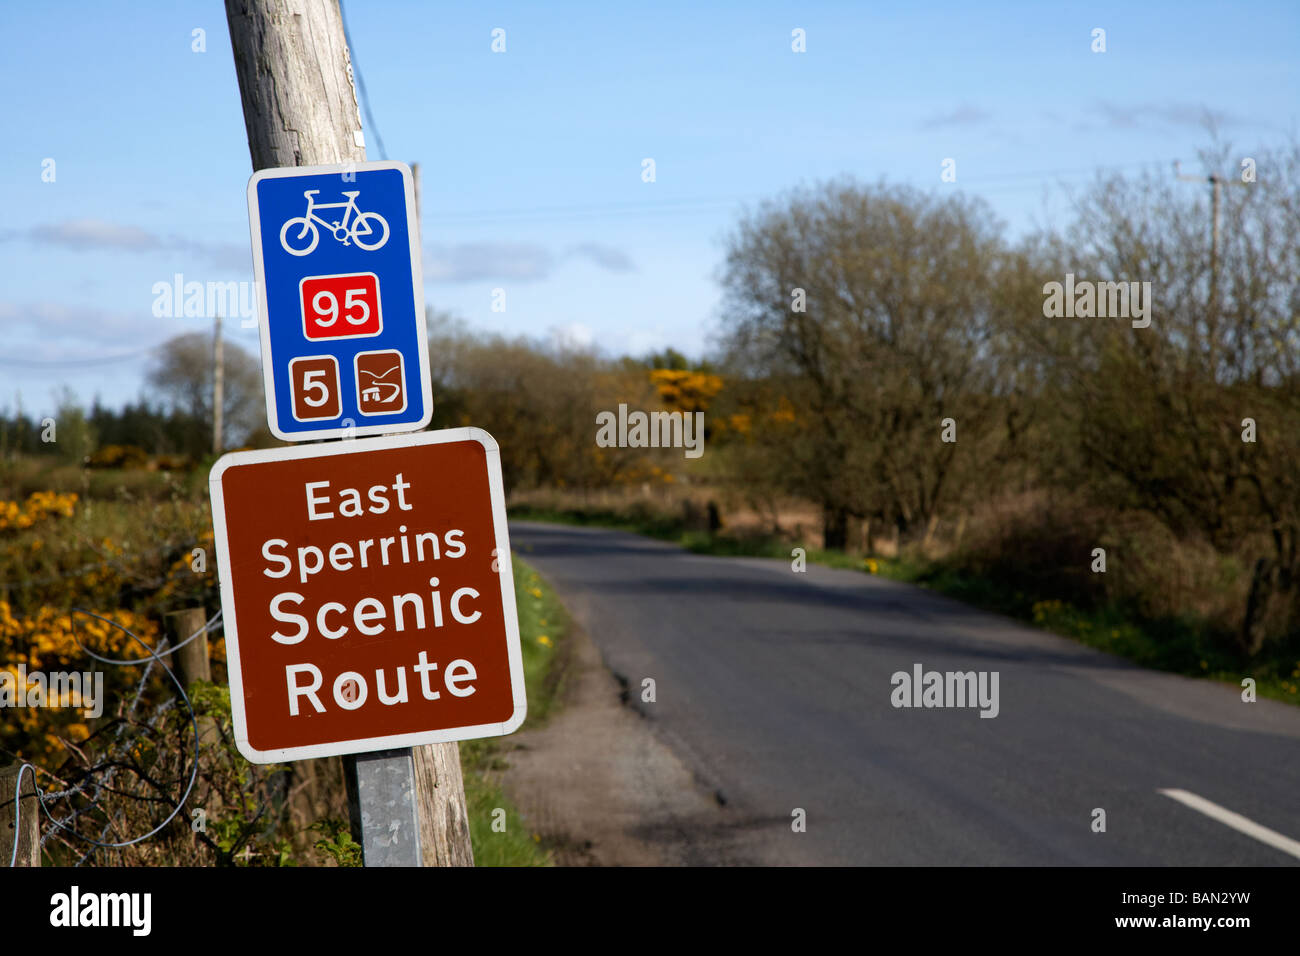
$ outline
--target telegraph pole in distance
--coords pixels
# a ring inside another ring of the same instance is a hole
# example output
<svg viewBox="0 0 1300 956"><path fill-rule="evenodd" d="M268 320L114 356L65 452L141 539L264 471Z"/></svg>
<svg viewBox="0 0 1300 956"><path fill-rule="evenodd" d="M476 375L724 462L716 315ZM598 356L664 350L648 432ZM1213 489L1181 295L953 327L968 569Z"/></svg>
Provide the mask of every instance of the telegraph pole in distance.
<svg viewBox="0 0 1300 956"><path fill-rule="evenodd" d="M277 167L364 162L367 156L351 63L338 0L224 0L254 171ZM367 865L474 865L457 743L451 742L344 757L353 829L364 849ZM416 819L401 822L420 839L392 848L387 813L407 813L413 804Z"/></svg>
<svg viewBox="0 0 1300 956"><path fill-rule="evenodd" d="M1213 172L1207 176L1186 175L1181 173L1181 163L1175 160L1174 167L1178 180L1188 182L1208 184L1212 186L1211 217L1211 247L1209 301L1209 321L1213 332L1210 345L1212 357L1217 356L1217 336L1219 324L1219 284L1218 280L1219 268L1221 227L1220 229L1222 185L1237 182Z"/></svg>
<svg viewBox="0 0 1300 956"><path fill-rule="evenodd" d="M223 449L224 375L224 352L222 328L222 316L218 313L215 317L214 342L213 398L213 439L212 450L214 455L220 455Z"/></svg>
<svg viewBox="0 0 1300 956"><path fill-rule="evenodd" d="M1181 164L1176 160L1174 164L1177 178L1181 181L1210 184L1212 188L1212 230L1210 288L1210 299L1211 307L1217 310L1217 292L1218 258L1220 239L1220 222L1221 188L1225 179L1217 174L1206 176L1190 176L1181 173Z"/></svg>

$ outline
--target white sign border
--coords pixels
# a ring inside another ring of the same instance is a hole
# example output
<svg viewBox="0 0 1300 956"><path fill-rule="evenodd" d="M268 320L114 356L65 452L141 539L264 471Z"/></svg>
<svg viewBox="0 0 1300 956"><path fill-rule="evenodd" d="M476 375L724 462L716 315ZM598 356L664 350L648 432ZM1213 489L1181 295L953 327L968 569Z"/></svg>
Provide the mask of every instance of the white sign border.
<svg viewBox="0 0 1300 956"><path fill-rule="evenodd" d="M421 240L414 193L414 180L409 165L399 161L388 160L327 165L267 168L255 172L249 180L247 188L255 288L259 311L258 316L266 409L269 428L276 437L284 441L299 442L330 438L346 438L422 430L431 422L433 407L423 284ZM357 424L285 433L279 426L271 348L270 323L264 272L264 262L257 185L265 179L290 178L303 176L357 173L394 168L401 172L405 191L408 234L410 245L420 383L424 412L420 421L394 424Z"/></svg>
<svg viewBox="0 0 1300 956"><path fill-rule="evenodd" d="M318 445L228 453L216 461L208 477L221 595L232 715L236 745L241 754L252 763L268 764L511 734L521 726L528 712L511 553L509 545L499 445L489 433L473 426L452 429ZM508 721L503 722L260 751L252 746L248 739L237 628L236 606L228 540L222 478L228 469L251 464L331 456L473 440L485 448L496 553L494 558L498 563L514 711Z"/></svg>

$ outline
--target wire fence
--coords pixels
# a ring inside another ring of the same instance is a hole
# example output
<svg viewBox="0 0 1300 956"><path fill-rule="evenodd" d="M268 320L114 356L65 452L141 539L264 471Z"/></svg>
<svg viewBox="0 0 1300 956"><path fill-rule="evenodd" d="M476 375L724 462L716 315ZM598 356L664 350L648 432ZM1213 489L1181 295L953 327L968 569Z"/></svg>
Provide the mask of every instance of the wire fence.
<svg viewBox="0 0 1300 956"><path fill-rule="evenodd" d="M70 620L73 640L79 649L98 662L114 667L144 666L128 704L114 722L111 740L100 759L83 767L76 780L60 779L53 773L26 762L20 764L14 791L14 839L9 866L16 867L21 829L23 772L30 771L33 791L41 811L52 825L40 838L41 849L55 836L71 848L78 842L89 845L74 865L80 866L100 849L119 849L140 844L164 830L181 811L194 788L199 768L200 735L197 717L185 687L164 659L201 636L222 629L220 610L193 633L174 645L165 637L153 648L123 625L83 608L73 608ZM192 750L182 755L180 770L174 780L156 779L156 774L146 773L134 756L135 736L127 732L130 727L156 732L178 704L187 712L192 738ZM144 657L116 659L100 655L83 644L77 632L77 614L93 618L125 633L146 653ZM165 819L144 833L124 840L109 840L109 835L123 826L123 809L105 807L104 800L107 795L123 796L171 808ZM149 681L160 669L176 688L176 694L142 714ZM119 780L127 769L146 782L152 795L137 793ZM38 772L54 777L63 789L43 790L37 780ZM88 835L82 830L94 815L102 816L97 837ZM184 790L173 802L166 794L185 779Z"/></svg>

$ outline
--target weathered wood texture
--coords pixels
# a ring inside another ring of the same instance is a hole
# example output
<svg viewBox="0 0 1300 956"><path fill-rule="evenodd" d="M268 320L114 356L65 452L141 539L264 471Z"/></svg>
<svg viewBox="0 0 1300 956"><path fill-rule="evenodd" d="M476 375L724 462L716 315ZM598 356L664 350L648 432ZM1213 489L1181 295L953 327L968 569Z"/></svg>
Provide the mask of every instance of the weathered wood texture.
<svg viewBox="0 0 1300 956"><path fill-rule="evenodd" d="M226 0L226 8L253 169L365 161L366 157L362 124L338 0ZM473 859L457 743L412 748L425 866L473 866Z"/></svg>
<svg viewBox="0 0 1300 956"><path fill-rule="evenodd" d="M41 812L34 788L33 774L30 769L22 773L21 807L16 865L20 867L41 867L41 859L39 841ZM14 850L15 822L15 807L14 796L21 764L16 763L0 769L0 852L3 856L0 866L8 866Z"/></svg>
<svg viewBox="0 0 1300 956"><path fill-rule="evenodd" d="M270 167L328 164L365 160L364 138L338 0L227 0L225 5L254 171Z"/></svg>
<svg viewBox="0 0 1300 956"><path fill-rule="evenodd" d="M172 647L180 647L171 656L171 665L182 685L187 688L195 681L211 681L208 634L204 633L198 637L190 640L193 635L204 627L206 620L205 608L197 607L168 613L165 617L165 624ZM183 646L178 646L187 641Z"/></svg>
<svg viewBox="0 0 1300 956"><path fill-rule="evenodd" d="M452 743L421 746L413 748L415 779L420 811L421 844L425 866L474 866L458 744Z"/></svg>

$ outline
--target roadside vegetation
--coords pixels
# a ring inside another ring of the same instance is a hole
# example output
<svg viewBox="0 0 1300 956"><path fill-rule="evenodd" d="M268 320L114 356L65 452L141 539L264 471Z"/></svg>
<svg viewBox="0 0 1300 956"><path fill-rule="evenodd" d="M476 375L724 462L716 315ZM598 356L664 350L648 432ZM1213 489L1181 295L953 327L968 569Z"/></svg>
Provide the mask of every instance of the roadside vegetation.
<svg viewBox="0 0 1300 956"><path fill-rule="evenodd" d="M38 768L37 782L45 792L69 791L49 806L57 820L103 843L123 842L159 826L188 785L194 749L191 722L173 684L156 668L99 665L86 651L117 659L137 658L165 637L167 612L201 606L207 619L220 609L204 470L148 468L147 461L129 469L80 467L51 456L11 456L0 462L0 666L11 688L39 672L103 672L106 707L97 719L71 707L6 707L0 715L0 765L22 760ZM212 681L186 688L197 715L212 726L203 738L194 788L183 810L157 836L129 848L99 849L58 830L43 847L46 864L291 866L296 865L359 865L359 849L349 835L341 762L336 758L267 766L249 765L234 746L222 634L208 635ZM548 853L503 795L495 779L509 744L489 739L462 743L460 750L477 865L547 865ZM558 704L569 620L554 594L532 569L514 560L529 714L525 727L542 723ZM507 813L504 833L491 829L497 807ZM194 811L202 811L201 829L196 830Z"/></svg>
<svg viewBox="0 0 1300 956"><path fill-rule="evenodd" d="M500 772L506 769L512 741L508 738L481 738L460 743L460 751L476 866L550 866L552 859L541 838L505 796L498 781ZM566 672L565 663L568 649L569 617L552 589L531 567L514 555L513 565L528 706L524 730L543 725L560 704Z"/></svg>
<svg viewBox="0 0 1300 956"><path fill-rule="evenodd" d="M1255 679L1257 695L1300 705L1300 640L1280 641L1248 661L1233 647L1232 634L1216 627L1213 616L1194 612L1153 614L1136 602L1121 599L1074 604L1059 595L1073 592L1066 582L1045 577L1035 554L1018 551L1002 556L1002 562L990 561L990 552L959 552L939 535L925 547L915 544L902 548L853 552L816 546L813 538L787 529L777 534L752 522L737 529L708 530L689 518L703 510L697 506L671 509L631 499L622 507L610 504L589 508L567 504L520 503L510 507L511 519L610 528L654 537L705 555L764 557L793 563L797 547L807 562L872 574L924 587L982 609L1012 617L1146 667L1230 683L1238 687L1245 676ZM1214 583L1223 590L1233 572L1230 566L1219 568L1225 579ZM1171 579L1188 574L1187 567L1165 567ZM1189 556L1175 548L1169 558L1186 561Z"/></svg>
<svg viewBox="0 0 1300 956"><path fill-rule="evenodd" d="M1159 170L1101 177L1075 197L1074 212L1061 227L1010 239L988 204L957 189L931 191L844 179L798 188L745 212L724 242L718 274L723 294L710 355L689 357L672 348L641 356L609 356L560 336L539 340L485 335L434 309L428 312L435 429L476 425L497 438L513 515L626 528L707 552L807 559L916 583L1153 667L1232 683L1254 677L1261 695L1300 703L1300 233L1300 146L1250 148L1257 181L1235 183L1242 150L1211 142L1202 170L1235 181L1221 192L1219 245L1211 245L1210 195ZM213 458L212 341L188 333L157 350L142 400L113 410L63 390L43 403L0 407L0 668L81 669L87 661L77 639L110 658L163 638L169 610L219 610L206 480ZM16 713L0 722L0 760L22 756L41 766L46 789L73 788L62 811L85 817L86 832L132 834L177 792L172 690L158 674L109 668L110 699L151 702L89 722L69 710ZM198 839L182 817L151 844L91 854L96 865L170 861L239 864L349 862L337 761L251 770L216 747L202 766L198 800L213 800L217 838ZM508 744L484 742L462 748L482 862L543 863L547 855L495 787ZM546 586L517 564L531 721L545 720L563 675L564 619ZM226 341L221 447L269 447L256 357ZM1046 292L1080 281L1099 288L1123 314L1098 314L1102 292L1062 315ZM213 686L198 695L224 735L224 647L212 635ZM120 766L118 785L77 811L78 785L108 761ZM654 442L631 426L630 412L657 414ZM675 439L702 421L703 455ZM619 421L617 440L597 440L599 419ZM505 835L489 829L495 807L508 811ZM153 744L122 750L126 728ZM46 852L80 854L83 848L50 840ZM121 801L155 809L134 818Z"/></svg>

